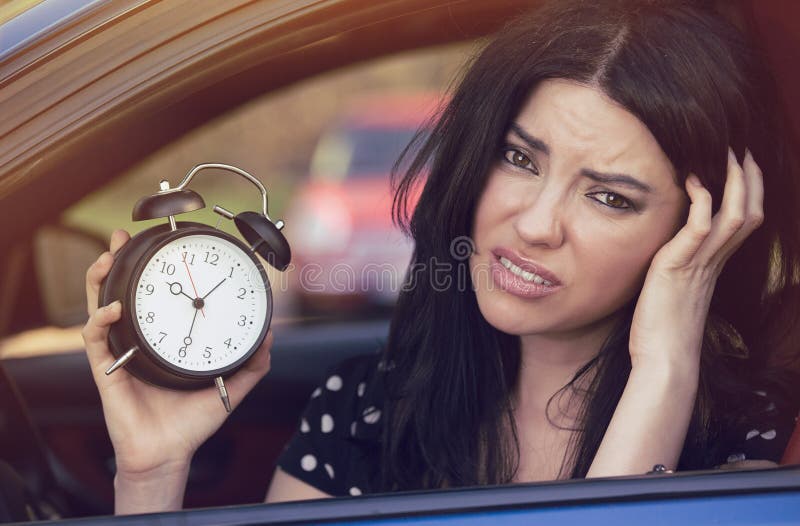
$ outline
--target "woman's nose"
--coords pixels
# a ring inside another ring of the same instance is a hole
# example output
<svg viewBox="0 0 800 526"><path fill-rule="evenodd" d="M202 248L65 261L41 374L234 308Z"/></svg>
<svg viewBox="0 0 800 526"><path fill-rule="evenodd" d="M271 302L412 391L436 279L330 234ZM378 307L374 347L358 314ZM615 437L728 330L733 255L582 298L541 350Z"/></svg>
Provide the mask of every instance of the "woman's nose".
<svg viewBox="0 0 800 526"><path fill-rule="evenodd" d="M522 240L528 244L545 246L551 248L558 248L564 241L564 227L562 220L565 206L562 193L554 188L545 188L537 195L532 197L530 201L526 202L517 215L514 224L515 229Z"/></svg>

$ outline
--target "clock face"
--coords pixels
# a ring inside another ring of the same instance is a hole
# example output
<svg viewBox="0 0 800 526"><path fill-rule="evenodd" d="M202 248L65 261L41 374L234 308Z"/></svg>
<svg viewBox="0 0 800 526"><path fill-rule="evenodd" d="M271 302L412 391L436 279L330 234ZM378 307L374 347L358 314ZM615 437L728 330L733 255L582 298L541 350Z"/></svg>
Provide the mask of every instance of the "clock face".
<svg viewBox="0 0 800 526"><path fill-rule="evenodd" d="M271 308L268 287L262 269L252 257L237 245L221 237L204 234L193 234L174 239L166 244L150 257L135 284L134 305L134 316L142 335L152 349L163 359L176 367L193 372L213 371L232 365L254 348L268 322Z"/></svg>

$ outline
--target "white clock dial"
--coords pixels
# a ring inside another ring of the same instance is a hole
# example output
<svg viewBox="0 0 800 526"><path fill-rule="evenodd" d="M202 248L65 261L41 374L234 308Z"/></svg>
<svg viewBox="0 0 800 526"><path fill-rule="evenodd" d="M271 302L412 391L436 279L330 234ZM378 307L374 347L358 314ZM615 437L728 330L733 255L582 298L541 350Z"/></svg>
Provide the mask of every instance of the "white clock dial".
<svg viewBox="0 0 800 526"><path fill-rule="evenodd" d="M261 271L254 262L241 248L227 240L213 235L198 234L180 237L170 242L157 251L147 263L136 284L135 295L135 319L145 339L155 352L171 364L186 370L200 372L212 371L231 365L254 347L268 321L269 293Z"/></svg>

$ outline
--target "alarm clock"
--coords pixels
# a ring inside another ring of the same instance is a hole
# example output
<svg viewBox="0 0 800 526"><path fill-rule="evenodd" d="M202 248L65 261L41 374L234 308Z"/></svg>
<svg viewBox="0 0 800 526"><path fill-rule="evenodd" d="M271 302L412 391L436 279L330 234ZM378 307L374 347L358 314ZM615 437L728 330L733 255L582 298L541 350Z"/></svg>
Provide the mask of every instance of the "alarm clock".
<svg viewBox="0 0 800 526"><path fill-rule="evenodd" d="M110 374L122 367L142 381L172 389L195 389L216 385L226 410L232 407L223 381L247 362L263 342L270 325L273 307L270 283L257 254L279 271L285 270L291 259L290 246L282 233L283 221L271 221L267 211L268 199L266 190L259 180L240 168L220 163L206 163L195 166L174 189L166 181L161 181L159 193L141 198L133 208L133 221L167 218L167 222L145 230L132 237L117 253L113 264L100 289L99 305L107 305L118 299L122 304L122 317L109 328L109 347L116 359L105 373ZM217 204L213 210L223 218L234 222L245 242L215 227L201 223L176 221L174 216L206 207L204 200L187 186L198 172L213 168L240 175L255 185L262 195L262 212L247 211L235 214Z"/></svg>

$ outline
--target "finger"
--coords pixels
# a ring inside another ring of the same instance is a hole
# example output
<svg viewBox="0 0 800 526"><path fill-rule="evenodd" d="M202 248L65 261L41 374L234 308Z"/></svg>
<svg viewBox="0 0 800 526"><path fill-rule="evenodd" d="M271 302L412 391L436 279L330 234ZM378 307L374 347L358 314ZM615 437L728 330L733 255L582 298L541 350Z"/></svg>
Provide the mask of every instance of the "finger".
<svg viewBox="0 0 800 526"><path fill-rule="evenodd" d="M736 236L745 224L747 201L747 188L743 171L731 149L729 149L726 181L721 205L719 210L712 220L712 229L698 256L704 261L727 259L729 245L731 240L740 238Z"/></svg>
<svg viewBox="0 0 800 526"><path fill-rule="evenodd" d="M121 304L118 300L109 305L95 310L83 328L82 334L91 368L94 371L101 367L103 371L113 362L114 358L109 350L107 341L109 329L112 324L120 319L121 313Z"/></svg>
<svg viewBox="0 0 800 526"><path fill-rule="evenodd" d="M225 384L228 391L232 407L237 407L245 397L252 389L267 373L270 369L271 363L271 349L273 341L273 335L271 329L262 344L243 368L238 371L232 376L225 380Z"/></svg>
<svg viewBox="0 0 800 526"><path fill-rule="evenodd" d="M712 205L712 199L710 193L705 189L697 176L690 174L685 183L685 187L690 200L690 206L686 224L678 232L658 253L658 257L668 259L664 263L671 265L680 266L689 262L697 252L711 231L712 221L711 217Z"/></svg>
<svg viewBox="0 0 800 526"><path fill-rule="evenodd" d="M122 229L117 229L112 233L110 241L110 250L111 254L115 256L119 249L126 243L130 240L130 236L128 232Z"/></svg>
<svg viewBox="0 0 800 526"><path fill-rule="evenodd" d="M755 161L751 153L748 148L743 164L743 170L748 188L747 205L747 217L746 221L748 227L754 230L762 224L764 219L764 184L762 171Z"/></svg>
<svg viewBox="0 0 800 526"><path fill-rule="evenodd" d="M744 221L742 226L723 247L720 251L719 260L724 263L742 244L748 236L762 224L764 219L764 186L762 173L752 156L751 152L747 149L742 165L743 180L746 187L746 201L744 205Z"/></svg>
<svg viewBox="0 0 800 526"><path fill-rule="evenodd" d="M90 317L94 314L98 306L98 299L100 287L102 282L108 274L113 263L113 257L110 252L105 252L87 269L86 277L87 312Z"/></svg>

